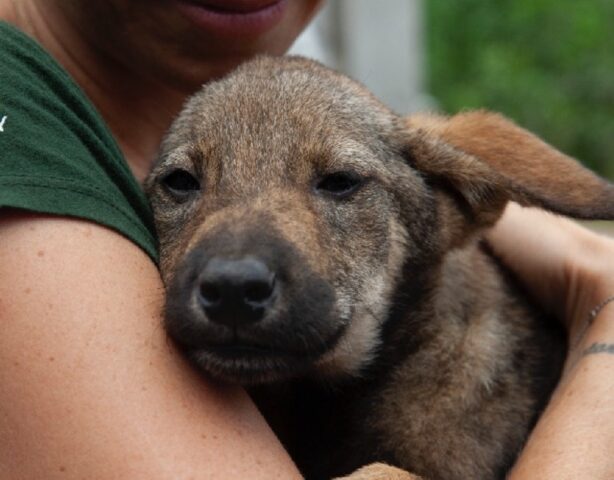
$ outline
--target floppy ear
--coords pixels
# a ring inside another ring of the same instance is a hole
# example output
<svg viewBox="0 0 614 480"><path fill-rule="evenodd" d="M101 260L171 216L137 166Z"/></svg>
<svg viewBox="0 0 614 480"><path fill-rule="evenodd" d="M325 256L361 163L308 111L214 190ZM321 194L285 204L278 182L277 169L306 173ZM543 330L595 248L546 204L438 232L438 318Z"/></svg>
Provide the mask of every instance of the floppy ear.
<svg viewBox="0 0 614 480"><path fill-rule="evenodd" d="M415 115L404 119L406 132L409 136L404 143L411 163L417 169L452 192L464 212L470 216L474 227L493 225L510 199L526 206L538 206L562 214L584 219L614 219L614 185L592 173L575 160L559 152L532 134L499 115L482 111L475 111L448 117L433 115Z"/></svg>

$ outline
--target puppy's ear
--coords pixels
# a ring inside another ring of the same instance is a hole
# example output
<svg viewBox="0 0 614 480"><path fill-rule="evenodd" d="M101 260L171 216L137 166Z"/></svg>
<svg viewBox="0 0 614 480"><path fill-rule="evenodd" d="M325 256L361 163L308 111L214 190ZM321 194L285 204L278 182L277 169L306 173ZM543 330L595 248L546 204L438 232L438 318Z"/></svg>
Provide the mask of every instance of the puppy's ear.
<svg viewBox="0 0 614 480"><path fill-rule="evenodd" d="M404 119L404 126L407 136L404 143L408 159L414 167L452 194L458 207L476 228L492 225L498 218L509 199L524 205L538 206L562 214L585 219L614 219L614 185L590 172L575 160L559 152L532 134L499 115L481 111L458 114L450 118L433 115L416 115Z"/></svg>

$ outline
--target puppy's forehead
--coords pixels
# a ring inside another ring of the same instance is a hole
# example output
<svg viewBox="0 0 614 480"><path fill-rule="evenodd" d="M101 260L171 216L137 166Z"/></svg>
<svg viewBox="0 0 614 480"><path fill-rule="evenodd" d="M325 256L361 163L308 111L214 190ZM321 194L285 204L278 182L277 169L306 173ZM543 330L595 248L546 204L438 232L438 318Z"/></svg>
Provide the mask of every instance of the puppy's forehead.
<svg viewBox="0 0 614 480"><path fill-rule="evenodd" d="M295 57L263 57L246 64L221 81L210 84L193 100L206 117L226 117L226 121L236 122L244 127L248 126L246 119L252 120L252 126L275 128L312 126L313 132L332 124L341 128L348 127L384 126L390 119L390 111L385 107L367 90L356 82L315 62Z"/></svg>
<svg viewBox="0 0 614 480"><path fill-rule="evenodd" d="M276 58L263 57L248 63L223 80L209 84L189 102L168 139L167 149L187 142L197 148L203 156L223 162L226 168L232 168L235 160L245 167L247 162L264 162L270 167L281 161L286 168L292 168L292 159L300 158L303 164L306 158L330 161L342 160L343 156L353 154L357 161L369 155L367 145L376 146L383 133L393 128L395 116L364 88L355 82L314 62L294 57Z"/></svg>

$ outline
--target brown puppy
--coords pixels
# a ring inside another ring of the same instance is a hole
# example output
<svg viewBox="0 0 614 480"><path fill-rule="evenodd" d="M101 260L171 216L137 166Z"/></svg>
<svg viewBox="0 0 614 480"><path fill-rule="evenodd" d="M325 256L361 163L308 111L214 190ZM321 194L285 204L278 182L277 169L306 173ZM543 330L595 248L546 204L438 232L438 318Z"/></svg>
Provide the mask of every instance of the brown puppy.
<svg viewBox="0 0 614 480"><path fill-rule="evenodd" d="M497 114L474 112L447 118L432 116L398 117L355 82L314 62L298 58L261 58L244 65L223 80L209 84L189 102L164 141L158 161L147 182L161 242L161 270L167 286L166 329L195 363L215 378L251 386L256 401L308 479L324 479L346 474L371 462L385 462L432 480L503 479L557 380L565 350L564 333L534 306L480 238L480 232L495 222L509 199L581 218L614 218L614 187ZM356 478L399 478L398 470L377 466L356 473Z"/></svg>

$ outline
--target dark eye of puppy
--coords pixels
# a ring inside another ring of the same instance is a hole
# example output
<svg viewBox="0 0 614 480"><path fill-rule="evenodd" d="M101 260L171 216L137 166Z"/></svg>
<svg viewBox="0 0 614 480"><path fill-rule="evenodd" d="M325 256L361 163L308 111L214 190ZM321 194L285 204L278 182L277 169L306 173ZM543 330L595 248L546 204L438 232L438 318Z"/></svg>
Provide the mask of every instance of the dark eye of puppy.
<svg viewBox="0 0 614 480"><path fill-rule="evenodd" d="M315 188L317 192L340 199L345 198L356 192L364 183L364 178L353 172L337 172L321 177L317 182Z"/></svg>
<svg viewBox="0 0 614 480"><path fill-rule="evenodd" d="M176 169L162 177L162 183L169 193L178 200L185 200L194 193L200 190L200 183L194 176L184 169Z"/></svg>

